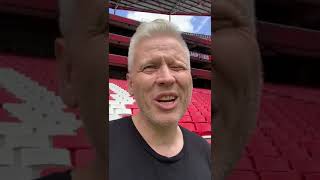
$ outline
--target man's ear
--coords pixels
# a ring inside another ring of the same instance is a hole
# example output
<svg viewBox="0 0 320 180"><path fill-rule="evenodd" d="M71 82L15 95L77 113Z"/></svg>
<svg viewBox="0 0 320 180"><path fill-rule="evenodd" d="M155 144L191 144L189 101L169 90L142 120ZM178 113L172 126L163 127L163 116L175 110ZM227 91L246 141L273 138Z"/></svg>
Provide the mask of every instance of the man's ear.
<svg viewBox="0 0 320 180"><path fill-rule="evenodd" d="M132 88L133 84L132 86L133 81L132 83L132 77L130 73L127 73L126 76L127 81L128 85L128 91L131 96L135 95L133 93L133 86Z"/></svg>
<svg viewBox="0 0 320 180"><path fill-rule="evenodd" d="M65 47L65 43L63 39L59 38L55 40L55 55L57 62L57 74L59 84L58 85L59 94L66 105L70 107L77 107L78 103L77 101L74 87L75 85L72 79L73 67L72 61L67 55Z"/></svg>

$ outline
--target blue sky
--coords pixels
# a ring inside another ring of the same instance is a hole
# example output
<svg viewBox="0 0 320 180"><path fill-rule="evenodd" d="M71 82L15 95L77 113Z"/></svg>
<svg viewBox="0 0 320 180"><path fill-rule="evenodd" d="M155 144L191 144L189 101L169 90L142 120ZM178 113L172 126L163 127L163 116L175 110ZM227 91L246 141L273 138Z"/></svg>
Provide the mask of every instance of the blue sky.
<svg viewBox="0 0 320 180"><path fill-rule="evenodd" d="M176 16L171 16L171 21L179 27L182 31L200 34L211 35L211 17L209 16L188 16L174 15ZM116 10L116 15L117 15L128 18L133 19L140 21L150 21L157 18L161 18L169 20L169 17L166 15L151 13L147 13L130 11L120 10ZM114 12L114 10L109 8L109 11L112 15Z"/></svg>

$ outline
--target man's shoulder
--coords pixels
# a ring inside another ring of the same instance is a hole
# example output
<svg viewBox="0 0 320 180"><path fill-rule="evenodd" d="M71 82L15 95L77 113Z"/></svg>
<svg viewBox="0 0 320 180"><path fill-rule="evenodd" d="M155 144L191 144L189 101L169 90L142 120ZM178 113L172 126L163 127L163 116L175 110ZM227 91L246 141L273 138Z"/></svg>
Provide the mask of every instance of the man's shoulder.
<svg viewBox="0 0 320 180"><path fill-rule="evenodd" d="M132 119L131 116L127 116L129 117L125 117L118 119L110 121L109 122L109 129L119 128L121 127L130 126L132 122L131 123Z"/></svg>
<svg viewBox="0 0 320 180"><path fill-rule="evenodd" d="M202 137L199 135L185 128L180 126L181 129L184 135L185 139L186 142L190 144L199 146L199 145L204 147L206 148L210 148L210 144Z"/></svg>
<svg viewBox="0 0 320 180"><path fill-rule="evenodd" d="M127 136L131 137L134 132L134 127L131 116L127 117L125 117L115 120L109 121L109 137L114 140L119 140L119 138L123 138L126 136Z"/></svg>

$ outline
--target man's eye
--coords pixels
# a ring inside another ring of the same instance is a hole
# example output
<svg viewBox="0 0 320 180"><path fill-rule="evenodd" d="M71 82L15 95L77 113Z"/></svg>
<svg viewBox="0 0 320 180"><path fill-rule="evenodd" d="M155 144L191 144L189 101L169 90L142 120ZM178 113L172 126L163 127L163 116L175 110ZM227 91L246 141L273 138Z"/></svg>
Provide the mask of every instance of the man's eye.
<svg viewBox="0 0 320 180"><path fill-rule="evenodd" d="M150 65L146 66L143 68L144 70L147 69L156 69L156 66L154 65Z"/></svg>
<svg viewBox="0 0 320 180"><path fill-rule="evenodd" d="M184 69L186 68L182 66L172 66L171 69L175 71L185 70Z"/></svg>
<svg viewBox="0 0 320 180"><path fill-rule="evenodd" d="M143 68L143 72L145 72L149 73L154 71L158 68L157 67L156 65L149 65L144 67Z"/></svg>

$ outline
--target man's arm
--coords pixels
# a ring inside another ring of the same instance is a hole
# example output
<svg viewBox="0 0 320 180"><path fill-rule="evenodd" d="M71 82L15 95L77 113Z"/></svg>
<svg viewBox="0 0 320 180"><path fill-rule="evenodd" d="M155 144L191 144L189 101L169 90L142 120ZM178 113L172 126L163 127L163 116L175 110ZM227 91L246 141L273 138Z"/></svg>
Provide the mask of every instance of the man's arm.
<svg viewBox="0 0 320 180"><path fill-rule="evenodd" d="M217 113L213 115L213 127L214 137L212 146L213 160L213 174L214 180L220 180L224 179L229 175L235 164L240 158L244 147L248 140L250 133L252 133L256 125L256 120L259 104L261 85L262 81L261 72L261 63L259 50L255 35L253 0L215 0L213 3L213 55L215 59L213 67L213 80L212 84L213 98L213 102L218 109Z"/></svg>

